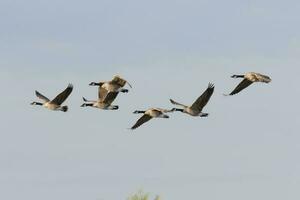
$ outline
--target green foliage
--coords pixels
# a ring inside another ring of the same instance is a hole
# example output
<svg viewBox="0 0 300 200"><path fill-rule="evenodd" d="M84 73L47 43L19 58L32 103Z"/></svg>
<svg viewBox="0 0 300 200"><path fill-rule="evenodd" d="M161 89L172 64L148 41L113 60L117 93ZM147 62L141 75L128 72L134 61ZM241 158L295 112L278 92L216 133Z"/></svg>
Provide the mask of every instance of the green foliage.
<svg viewBox="0 0 300 200"><path fill-rule="evenodd" d="M138 191L138 192L130 196L127 200L150 200L149 197L149 193L145 193L141 190ZM160 197L159 196L155 196L157 197L153 200L160 200Z"/></svg>
<svg viewBox="0 0 300 200"><path fill-rule="evenodd" d="M157 195L155 199L153 200L160 200L160 196Z"/></svg>

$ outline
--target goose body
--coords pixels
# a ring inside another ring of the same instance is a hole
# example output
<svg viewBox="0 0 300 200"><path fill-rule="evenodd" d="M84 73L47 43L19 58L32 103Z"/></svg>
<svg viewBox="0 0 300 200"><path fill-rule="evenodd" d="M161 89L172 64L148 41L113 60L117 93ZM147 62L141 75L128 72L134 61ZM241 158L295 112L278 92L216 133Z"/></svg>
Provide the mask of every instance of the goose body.
<svg viewBox="0 0 300 200"><path fill-rule="evenodd" d="M153 118L169 118L169 116L164 113L171 112L174 110L170 110L158 108L151 108L145 111L141 111L137 110L132 113L137 114L143 114L143 116L138 119L138 121L130 128L133 130L137 128L148 121Z"/></svg>
<svg viewBox="0 0 300 200"><path fill-rule="evenodd" d="M183 108L181 109L177 108L173 108L173 111L179 111L188 114L192 116L197 116L204 117L208 116L208 113L203 113L202 111L210 99L214 91L214 85L210 83L209 83L208 87L204 93L199 97L198 98L191 106L187 106L183 104L177 102L171 99L170 100L171 103L179 106Z"/></svg>
<svg viewBox="0 0 300 200"><path fill-rule="evenodd" d="M98 86L98 100L96 101L89 101L84 98L83 99L86 103L82 104L81 107L86 107L88 106L106 110L117 110L119 107L116 105L111 105L116 98L118 96L119 92L127 93L128 91L129 90L123 88L126 84L127 83L131 88L131 85L124 79L119 76L114 76L112 80L110 81L106 81L95 83L97 82L92 82L88 85L94 86Z"/></svg>
<svg viewBox="0 0 300 200"><path fill-rule="evenodd" d="M31 105L39 105L44 107L50 110L57 111L61 111L65 112L68 110L68 106L61 106L61 105L68 97L71 93L73 89L73 88L72 84L69 84L67 88L62 92L58 95L52 100L49 99L37 91L35 91L36 96L43 102L32 102Z"/></svg>
<svg viewBox="0 0 300 200"><path fill-rule="evenodd" d="M270 77L259 73L253 72L249 72L244 75L234 75L230 77L235 78L243 78L243 79L229 95L234 95L240 92L244 89L251 85L253 83L258 82L267 83L271 82L271 78Z"/></svg>
<svg viewBox="0 0 300 200"><path fill-rule="evenodd" d="M119 76L114 76L112 80L110 81L95 82L91 82L90 85L93 86L98 86L103 88L109 92L118 92L127 93L128 91L128 89L126 89L122 88L126 85L126 82L132 89L132 86L124 79Z"/></svg>
<svg viewBox="0 0 300 200"><path fill-rule="evenodd" d="M83 97L83 101L86 102L82 104L81 107L92 107L101 109L106 110L117 110L119 107L116 105L111 105L112 103L116 98L118 94L118 92L110 92L108 91L104 88L100 86L98 88L98 99L97 101L93 101L87 100Z"/></svg>
<svg viewBox="0 0 300 200"><path fill-rule="evenodd" d="M116 110L120 107L116 105L111 105L110 101L106 100L100 101L102 100L94 101L86 100L83 96L83 101L86 102L82 104L81 107L92 107L105 110Z"/></svg>

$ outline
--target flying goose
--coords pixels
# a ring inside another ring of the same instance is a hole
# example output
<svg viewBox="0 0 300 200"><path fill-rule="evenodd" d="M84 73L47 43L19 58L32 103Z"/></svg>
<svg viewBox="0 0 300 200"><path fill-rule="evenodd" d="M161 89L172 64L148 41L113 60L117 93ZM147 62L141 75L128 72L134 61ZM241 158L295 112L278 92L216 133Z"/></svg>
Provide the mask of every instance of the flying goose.
<svg viewBox="0 0 300 200"><path fill-rule="evenodd" d="M114 101L118 94L118 92L109 92L105 89L100 86L98 89L98 99L99 100L95 101L88 100L83 97L83 101L86 102L81 105L81 107L93 107L106 110L117 110L119 107L116 105L111 105L113 101Z"/></svg>
<svg viewBox="0 0 300 200"><path fill-rule="evenodd" d="M149 110L143 111L137 110L132 113L137 114L144 114L143 116L138 119L138 121L130 128L133 130L137 128L148 121L153 118L169 118L169 116L163 113L172 112L175 110L170 110L158 108L150 108Z"/></svg>
<svg viewBox="0 0 300 200"><path fill-rule="evenodd" d="M207 117L208 115L208 113L202 113L203 108L205 107L208 102L214 91L214 85L210 83L209 83L208 87L204 93L199 97L198 98L191 106L187 106L174 101L175 100L170 99L171 103L175 105L177 105L183 107L183 109L173 108L174 111L180 111L182 112L190 115L193 116Z"/></svg>
<svg viewBox="0 0 300 200"><path fill-rule="evenodd" d="M88 85L94 86L98 86L101 87L105 89L109 92L118 92L127 93L128 91L128 89L124 89L123 87L124 87L126 83L132 88L131 84L129 82L117 75L116 76L115 75L111 81L104 81L96 83L97 82L92 82Z"/></svg>
<svg viewBox="0 0 300 200"><path fill-rule="evenodd" d="M233 78L243 78L243 79L239 84L229 95L234 95L238 93L252 84L252 83L256 82L260 82L267 83L271 82L271 78L269 77L268 76L253 72L249 72L244 75L234 75L230 77Z"/></svg>
<svg viewBox="0 0 300 200"><path fill-rule="evenodd" d="M43 101L43 103L37 102L32 102L31 105L39 105L51 110L67 112L68 108L68 106L61 106L61 105L68 97L71 93L73 89L73 85L71 84L69 84L67 88L62 92L58 95L52 100L51 101L46 97L37 91L35 91L36 96Z"/></svg>

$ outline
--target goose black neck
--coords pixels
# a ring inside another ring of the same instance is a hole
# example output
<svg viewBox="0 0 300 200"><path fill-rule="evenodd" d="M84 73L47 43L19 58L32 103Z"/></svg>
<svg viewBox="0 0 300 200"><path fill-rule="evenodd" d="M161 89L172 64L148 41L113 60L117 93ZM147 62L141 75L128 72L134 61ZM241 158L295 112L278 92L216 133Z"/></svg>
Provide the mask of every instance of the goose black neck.
<svg viewBox="0 0 300 200"><path fill-rule="evenodd" d="M142 111L138 110L136 111L134 112L136 113L140 113L138 114L142 113L145 113L145 111Z"/></svg>
<svg viewBox="0 0 300 200"><path fill-rule="evenodd" d="M33 105L38 105L42 106L43 104L39 102L34 102L30 104Z"/></svg>
<svg viewBox="0 0 300 200"><path fill-rule="evenodd" d="M185 109L180 109L176 108L173 110L183 112L184 110Z"/></svg>
<svg viewBox="0 0 300 200"><path fill-rule="evenodd" d="M88 85L95 86L101 86L102 84L94 82L92 82Z"/></svg>
<svg viewBox="0 0 300 200"><path fill-rule="evenodd" d="M244 78L244 75L233 75L232 78Z"/></svg>
<svg viewBox="0 0 300 200"><path fill-rule="evenodd" d="M93 105L93 103L85 103L80 106L82 107L88 107L88 106L92 107Z"/></svg>

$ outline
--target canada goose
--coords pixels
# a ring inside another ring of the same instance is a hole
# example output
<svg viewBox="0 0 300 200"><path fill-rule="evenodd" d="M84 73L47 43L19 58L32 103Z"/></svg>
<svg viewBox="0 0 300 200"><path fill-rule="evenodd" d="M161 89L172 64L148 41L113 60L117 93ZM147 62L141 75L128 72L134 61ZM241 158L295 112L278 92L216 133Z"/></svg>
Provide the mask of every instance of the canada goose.
<svg viewBox="0 0 300 200"><path fill-rule="evenodd" d="M115 75L111 81L103 81L98 83L94 82L92 82L88 85L94 86L98 86L101 87L105 89L109 92L118 92L127 93L128 91L128 89L124 89L123 87L124 87L126 83L132 88L131 84L129 82L117 75L116 77Z"/></svg>
<svg viewBox="0 0 300 200"><path fill-rule="evenodd" d="M183 107L183 109L173 108L174 111L180 111L182 112L190 115L193 116L207 117L208 115L208 113L202 113L203 108L205 107L208 102L214 91L214 85L210 83L209 83L208 87L204 93L199 97L198 98L191 106L187 106L174 101L175 100L170 99L171 103L175 105L179 105L179 106Z"/></svg>
<svg viewBox="0 0 300 200"><path fill-rule="evenodd" d="M135 114L139 114L143 113L144 115L140 118L138 120L131 128L133 130L137 128L146 122L153 118L169 118L169 116L163 113L172 112L173 112L173 110L169 110L158 108L152 108L145 111L143 111L137 110L133 112Z"/></svg>
<svg viewBox="0 0 300 200"><path fill-rule="evenodd" d="M67 112L68 108L68 106L61 106L61 105L68 97L71 93L73 89L73 85L71 84L69 84L67 88L62 92L58 95L52 100L51 101L46 97L37 91L35 91L36 96L43 101L43 103L37 102L32 102L31 105L38 105L42 106L51 110Z"/></svg>
<svg viewBox="0 0 300 200"><path fill-rule="evenodd" d="M229 95L233 95L238 93L249 86L253 83L256 82L260 82L267 83L271 82L271 78L269 77L268 76L253 72L249 72L244 75L234 75L230 77L233 78L243 78L243 79L239 84Z"/></svg>
<svg viewBox="0 0 300 200"><path fill-rule="evenodd" d="M84 103L80 106L83 107L88 107L88 106L97 108L107 110L117 110L119 107L116 105L111 105L113 101L114 101L118 94L118 92L109 92L105 89L101 87L99 87L98 90L98 99L97 101L93 101L87 100L83 97L83 101L88 103Z"/></svg>

